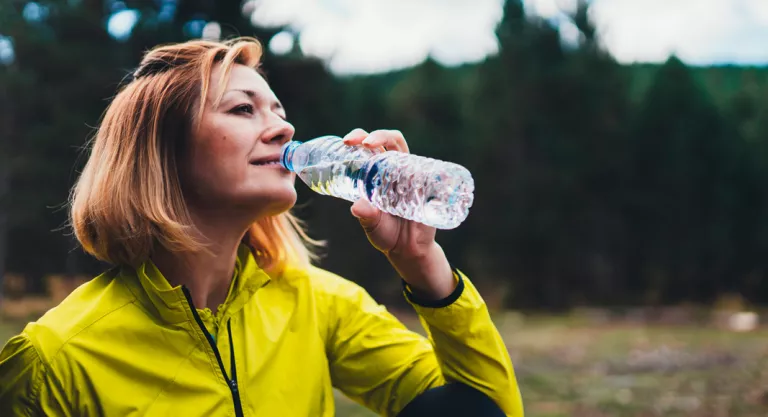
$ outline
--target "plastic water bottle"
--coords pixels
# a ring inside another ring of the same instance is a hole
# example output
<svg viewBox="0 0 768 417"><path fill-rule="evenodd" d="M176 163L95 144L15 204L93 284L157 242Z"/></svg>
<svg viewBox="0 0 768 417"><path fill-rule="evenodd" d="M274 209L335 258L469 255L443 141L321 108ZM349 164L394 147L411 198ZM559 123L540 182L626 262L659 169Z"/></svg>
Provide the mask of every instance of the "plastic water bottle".
<svg viewBox="0 0 768 417"><path fill-rule="evenodd" d="M354 202L360 198L366 198L374 207L391 214L441 229L453 229L465 220L473 202L474 182L468 170L457 164L394 151L375 151L359 146L347 146L338 136L324 136L306 142L290 141L282 147L281 162L286 169L295 173L314 191Z"/></svg>

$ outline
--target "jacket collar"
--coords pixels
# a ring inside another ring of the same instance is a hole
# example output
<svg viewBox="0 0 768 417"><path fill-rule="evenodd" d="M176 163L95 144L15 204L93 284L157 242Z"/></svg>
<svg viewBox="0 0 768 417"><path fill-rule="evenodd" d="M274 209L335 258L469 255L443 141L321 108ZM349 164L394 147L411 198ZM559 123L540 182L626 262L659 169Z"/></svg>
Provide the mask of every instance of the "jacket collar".
<svg viewBox="0 0 768 417"><path fill-rule="evenodd" d="M191 311L181 286L172 287L157 267L150 259L135 268L123 268L121 272L121 280L126 283L130 290L149 311L168 323L178 323L192 319ZM241 244L238 250L232 284L225 302L220 306L218 315L223 319L234 314L242 308L256 291L270 282L270 276L257 265L249 246Z"/></svg>

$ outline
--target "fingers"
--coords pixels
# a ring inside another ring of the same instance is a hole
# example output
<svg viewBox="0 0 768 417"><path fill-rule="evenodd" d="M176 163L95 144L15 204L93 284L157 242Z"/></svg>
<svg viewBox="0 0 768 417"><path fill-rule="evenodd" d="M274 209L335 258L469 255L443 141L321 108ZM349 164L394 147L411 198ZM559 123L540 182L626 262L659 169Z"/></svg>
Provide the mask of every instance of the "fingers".
<svg viewBox="0 0 768 417"><path fill-rule="evenodd" d="M365 232L369 233L374 231L380 223L382 212L374 207L365 199L361 198L352 205L350 209L352 215L358 219Z"/></svg>
<svg viewBox="0 0 768 417"><path fill-rule="evenodd" d="M344 137L343 141L347 145L353 146L362 145L370 149L383 148L387 150L392 150L400 152L409 153L409 148L403 134L397 130L375 130L369 134L361 129L355 129Z"/></svg>
<svg viewBox="0 0 768 417"><path fill-rule="evenodd" d="M408 153L409 149L404 137L400 131L396 130L376 130L363 140L362 144L367 147L372 148L384 147L385 149Z"/></svg>
<svg viewBox="0 0 768 417"><path fill-rule="evenodd" d="M343 143L350 146L359 146L368 135L368 133L362 129L358 128L353 130L346 135L345 135L343 139Z"/></svg>

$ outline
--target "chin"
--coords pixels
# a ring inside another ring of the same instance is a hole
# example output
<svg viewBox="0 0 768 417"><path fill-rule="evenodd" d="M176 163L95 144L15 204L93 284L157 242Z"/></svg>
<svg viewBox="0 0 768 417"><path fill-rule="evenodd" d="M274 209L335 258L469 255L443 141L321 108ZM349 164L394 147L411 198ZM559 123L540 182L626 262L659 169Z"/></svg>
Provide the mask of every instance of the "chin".
<svg viewBox="0 0 768 417"><path fill-rule="evenodd" d="M295 204L297 200L297 195L295 189L291 188L290 190L279 190L281 191L267 194L262 194L252 200L253 206L259 212L260 216L275 216L289 211Z"/></svg>

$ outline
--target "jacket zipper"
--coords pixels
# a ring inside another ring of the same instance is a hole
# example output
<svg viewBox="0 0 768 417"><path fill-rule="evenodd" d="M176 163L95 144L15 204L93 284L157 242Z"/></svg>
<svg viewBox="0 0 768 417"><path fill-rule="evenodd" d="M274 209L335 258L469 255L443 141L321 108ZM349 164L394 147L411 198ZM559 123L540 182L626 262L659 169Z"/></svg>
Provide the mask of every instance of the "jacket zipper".
<svg viewBox="0 0 768 417"><path fill-rule="evenodd" d="M234 348L232 339L231 326L231 320L227 320L227 327L230 349L231 369L230 376L228 378L220 353L212 336L207 330L198 313L195 307L188 289L184 286L181 286L195 320L212 348L221 371L226 381L231 393L233 399L236 417L243 417L243 412L237 380L236 372Z"/></svg>

